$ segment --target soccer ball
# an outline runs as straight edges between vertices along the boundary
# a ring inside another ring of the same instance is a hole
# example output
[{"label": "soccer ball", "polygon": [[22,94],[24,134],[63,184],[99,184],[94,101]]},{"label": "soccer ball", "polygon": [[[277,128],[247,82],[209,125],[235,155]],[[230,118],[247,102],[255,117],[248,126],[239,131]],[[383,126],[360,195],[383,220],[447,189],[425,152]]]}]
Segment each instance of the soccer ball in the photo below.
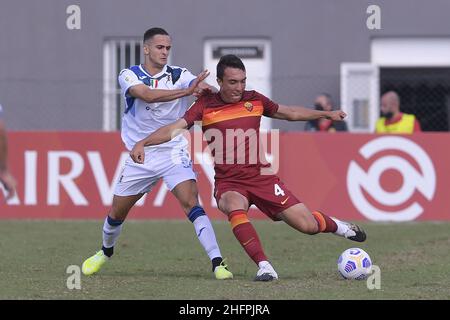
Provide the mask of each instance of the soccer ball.
[{"label": "soccer ball", "polygon": [[338,270],[341,275],[346,279],[350,279],[363,280],[367,278],[371,273],[372,266],[372,262],[370,256],[363,250],[359,248],[351,248],[344,251],[340,256],[337,262]]}]

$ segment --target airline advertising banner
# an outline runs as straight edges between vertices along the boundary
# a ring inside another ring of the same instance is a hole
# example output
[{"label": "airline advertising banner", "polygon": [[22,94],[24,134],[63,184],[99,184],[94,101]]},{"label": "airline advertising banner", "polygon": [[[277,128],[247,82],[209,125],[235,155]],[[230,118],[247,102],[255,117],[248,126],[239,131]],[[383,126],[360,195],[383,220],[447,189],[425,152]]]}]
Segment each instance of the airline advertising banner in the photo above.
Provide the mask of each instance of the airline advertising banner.
[{"label": "airline advertising banner", "polygon": [[[411,135],[379,135],[338,133],[334,134],[314,133],[273,133],[269,136],[263,135],[261,141],[265,142],[265,156],[285,185],[292,192],[311,210],[320,210],[329,215],[348,220],[392,221],[430,220],[450,220],[450,133],[426,133]],[[103,219],[111,206],[115,182],[120,178],[123,165],[129,154],[122,143],[119,133],[86,132],[10,132],[8,136],[9,142],[9,167],[19,183],[16,196],[7,202],[4,201],[3,190],[0,186],[0,218],[15,219]],[[216,219],[227,218],[218,210],[214,195],[214,174],[211,157],[201,134],[197,131],[191,135],[191,156],[194,169],[197,173],[200,202],[210,217]],[[177,200],[160,180],[151,192],[140,199],[129,215],[129,219],[186,219]],[[252,218],[267,218],[253,205],[249,213]],[[274,186],[274,193],[279,195],[282,202],[282,192]]]}]

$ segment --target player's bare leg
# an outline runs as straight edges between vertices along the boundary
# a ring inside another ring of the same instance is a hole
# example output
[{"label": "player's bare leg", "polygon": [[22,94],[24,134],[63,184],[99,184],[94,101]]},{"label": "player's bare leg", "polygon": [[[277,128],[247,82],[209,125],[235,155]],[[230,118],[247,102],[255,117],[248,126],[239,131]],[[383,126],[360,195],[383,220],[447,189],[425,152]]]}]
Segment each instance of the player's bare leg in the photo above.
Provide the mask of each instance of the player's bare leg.
[{"label": "player's bare leg", "polygon": [[122,230],[122,225],[131,209],[135,204],[144,194],[142,192],[141,194],[128,196],[122,196],[114,195],[113,200],[112,206],[103,226],[103,245],[102,249],[107,256],[110,257],[112,256],[115,244]]},{"label": "player's bare leg", "polygon": [[135,204],[144,194],[142,193],[140,194],[128,196],[122,196],[114,195],[112,205],[110,210],[109,215],[112,219],[119,220],[125,220],[128,214],[131,209]]},{"label": "player's bare leg", "polygon": [[316,220],[312,214],[308,209],[303,203],[298,203],[285,210],[280,214],[280,218],[284,221],[289,225],[300,232],[312,235],[320,232],[318,224]]},{"label": "player's bare leg", "polygon": [[198,204],[198,189],[195,180],[186,180],[176,185],[172,190],[172,192],[179,202],[187,217],[192,208]]},{"label": "player's bare leg", "polygon": [[114,195],[112,206],[109,213],[104,222],[103,229],[103,239],[102,250],[99,251],[93,256],[84,261],[82,267],[82,272],[86,275],[91,275],[99,271],[102,266],[113,254],[115,244],[122,230],[122,225],[130,210],[134,205],[144,194],[137,194],[139,195],[125,196],[120,196]]},{"label": "player's bare leg", "polygon": [[278,278],[277,274],[267,259],[256,231],[248,219],[247,214],[249,207],[248,199],[238,192],[233,191],[229,191],[222,194],[219,203],[219,209],[227,215],[232,227],[233,233],[251,259],[258,265],[259,269],[255,278],[255,281],[270,281]]},{"label": "player's bare leg", "polygon": [[232,273],[227,268],[222,257],[216,238],[214,230],[210,221],[203,208],[199,206],[198,197],[198,189],[195,180],[188,180],[180,183],[173,188],[172,192],[178,200],[182,208],[189,220],[193,223],[197,237],[211,260],[212,266],[212,270],[218,280],[233,279]]},{"label": "player's bare leg", "polygon": [[281,212],[280,218],[293,228],[303,233],[310,234],[315,234],[321,232],[330,232],[357,242],[363,242],[366,238],[365,232],[357,225],[350,223],[341,221],[333,217],[330,217],[318,211],[312,212],[302,203],[299,203]]}]

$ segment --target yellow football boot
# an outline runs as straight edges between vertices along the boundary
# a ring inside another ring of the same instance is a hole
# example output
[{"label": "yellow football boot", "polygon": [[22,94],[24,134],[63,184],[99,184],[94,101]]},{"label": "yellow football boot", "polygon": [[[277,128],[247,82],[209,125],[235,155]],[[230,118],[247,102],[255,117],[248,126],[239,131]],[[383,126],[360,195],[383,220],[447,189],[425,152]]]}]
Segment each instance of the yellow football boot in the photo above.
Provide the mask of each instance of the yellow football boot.
[{"label": "yellow football boot", "polygon": [[82,273],[85,275],[91,275],[99,271],[104,264],[109,258],[105,255],[104,254],[103,250],[100,250],[94,255],[83,262],[82,267]]},{"label": "yellow football boot", "polygon": [[225,264],[225,260],[223,260],[220,265],[215,268],[214,272],[216,279],[220,280],[233,279],[233,274],[228,270],[228,266]]}]

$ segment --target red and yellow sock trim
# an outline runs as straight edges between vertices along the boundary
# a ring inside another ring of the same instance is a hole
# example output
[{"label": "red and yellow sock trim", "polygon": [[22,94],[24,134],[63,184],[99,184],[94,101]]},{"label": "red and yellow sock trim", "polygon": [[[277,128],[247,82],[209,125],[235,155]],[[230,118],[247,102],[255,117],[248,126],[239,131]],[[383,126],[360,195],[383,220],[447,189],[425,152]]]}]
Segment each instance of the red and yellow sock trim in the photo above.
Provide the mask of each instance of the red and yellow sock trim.
[{"label": "red and yellow sock trim", "polygon": [[243,210],[237,210],[230,213],[228,219],[230,221],[232,229],[233,229],[239,225],[242,224],[246,223],[250,223],[250,222],[247,216],[247,212]]},{"label": "red and yellow sock trim", "polygon": [[322,214],[320,212],[316,211],[312,212],[312,213],[318,223],[319,228],[319,232],[323,232],[326,228],[326,221]]}]

